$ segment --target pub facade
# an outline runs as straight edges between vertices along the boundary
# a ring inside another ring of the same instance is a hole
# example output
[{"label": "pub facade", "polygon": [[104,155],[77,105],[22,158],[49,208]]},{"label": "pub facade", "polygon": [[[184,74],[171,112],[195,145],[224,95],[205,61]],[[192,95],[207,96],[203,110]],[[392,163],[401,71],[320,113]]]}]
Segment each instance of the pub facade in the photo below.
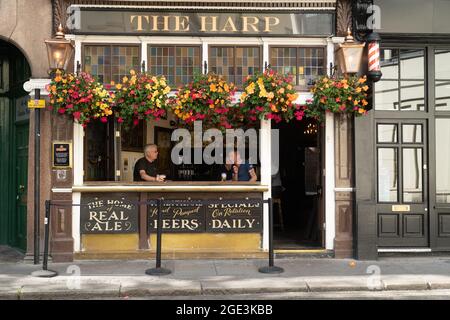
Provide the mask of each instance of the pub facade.
[{"label": "pub facade", "polygon": [[[269,67],[279,72],[293,75],[300,105],[311,97],[310,88],[319,76],[332,73],[336,64],[335,50],[350,29],[359,41],[366,42],[367,7],[374,4],[381,8],[381,63],[382,79],[373,86],[373,109],[365,116],[354,119],[350,116],[327,113],[322,125],[307,119],[293,123],[278,123],[264,119],[258,126],[257,182],[220,181],[220,169],[204,164],[171,164],[170,155],[174,144],[171,137],[176,125],[176,117],[170,115],[156,122],[141,122],[130,131],[122,128],[114,121],[91,123],[85,128],[68,118],[45,110],[41,125],[45,138],[41,140],[41,200],[51,199],[56,204],[51,207],[51,254],[54,262],[78,259],[135,259],[155,256],[156,205],[131,205],[162,198],[168,203],[163,209],[163,258],[262,258],[268,256],[268,206],[257,205],[251,200],[274,198],[274,244],[277,254],[314,254],[339,258],[375,259],[386,252],[445,250],[447,226],[445,200],[440,207],[432,198],[439,180],[439,199],[445,199],[445,174],[437,174],[437,164],[427,160],[440,161],[439,167],[445,167],[444,146],[438,146],[436,136],[438,128],[445,134],[445,108],[433,112],[430,103],[439,92],[441,101],[445,101],[445,26],[428,29],[428,20],[410,35],[398,34],[390,6],[385,10],[386,1],[307,0],[277,1],[122,1],[54,0],[52,4],[54,33],[59,24],[65,26],[65,37],[74,43],[75,50],[69,72],[88,72],[105,84],[120,83],[130,70],[140,70],[165,77],[173,89],[186,84],[197,74],[212,72],[223,76],[237,86],[235,101],[239,100],[245,78]],[[143,146],[155,143],[158,147],[158,163],[167,176],[167,182],[134,182],[133,175],[134,165],[143,155]],[[33,255],[34,213],[33,196],[28,196],[27,255]],[[48,79],[32,79],[23,86],[32,95],[37,87],[45,97]],[[430,80],[437,62],[442,64],[437,82]],[[422,2],[416,0],[410,9],[419,13]],[[33,182],[35,172],[29,164],[28,179]],[[34,195],[34,187],[29,182],[27,194]],[[445,5],[436,0],[432,11]],[[416,97],[418,87],[424,89],[424,95]],[[233,205],[223,205],[222,200],[233,200]],[[29,163],[34,163],[34,154],[29,152]],[[282,192],[274,196],[274,187]],[[35,143],[30,139],[30,151]],[[76,204],[67,207],[63,202]]]}]

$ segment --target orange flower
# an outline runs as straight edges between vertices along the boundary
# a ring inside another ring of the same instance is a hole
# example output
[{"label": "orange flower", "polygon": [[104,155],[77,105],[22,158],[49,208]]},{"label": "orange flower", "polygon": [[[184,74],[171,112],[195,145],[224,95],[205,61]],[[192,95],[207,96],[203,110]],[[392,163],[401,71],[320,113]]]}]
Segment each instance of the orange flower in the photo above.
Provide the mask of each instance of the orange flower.
[{"label": "orange flower", "polygon": [[364,106],[368,105],[368,102],[364,99],[362,99],[362,105]]}]

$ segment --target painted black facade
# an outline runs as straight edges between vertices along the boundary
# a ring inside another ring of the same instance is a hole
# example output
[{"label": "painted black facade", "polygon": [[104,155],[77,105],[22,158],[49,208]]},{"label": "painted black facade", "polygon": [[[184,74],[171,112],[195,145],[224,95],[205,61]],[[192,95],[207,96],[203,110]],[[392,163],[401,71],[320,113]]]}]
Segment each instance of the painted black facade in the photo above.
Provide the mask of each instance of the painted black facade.
[{"label": "painted black facade", "polygon": [[[356,192],[355,215],[355,256],[359,259],[375,259],[384,252],[425,252],[446,251],[450,249],[450,208],[442,186],[446,184],[444,152],[450,143],[450,137],[443,134],[443,128],[450,116],[445,95],[446,83],[443,79],[450,78],[448,64],[443,57],[450,52],[450,25],[447,18],[450,13],[450,3],[446,1],[381,1],[373,1],[380,8],[381,28],[377,31],[381,36],[381,62],[383,77],[375,86],[373,93],[373,109],[368,116],[355,119],[355,180]],[[383,140],[382,132],[392,127],[391,139]],[[415,128],[413,140],[406,138],[410,128]],[[397,100],[388,100],[397,95]]]}]

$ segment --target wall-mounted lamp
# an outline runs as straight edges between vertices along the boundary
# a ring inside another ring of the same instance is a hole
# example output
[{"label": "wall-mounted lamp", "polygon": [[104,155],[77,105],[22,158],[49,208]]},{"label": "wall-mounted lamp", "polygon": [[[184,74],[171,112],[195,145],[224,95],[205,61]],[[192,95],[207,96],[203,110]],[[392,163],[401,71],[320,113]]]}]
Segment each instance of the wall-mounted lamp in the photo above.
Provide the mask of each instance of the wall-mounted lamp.
[{"label": "wall-mounted lamp", "polygon": [[363,43],[356,43],[352,37],[350,29],[348,29],[346,38],[344,43],[340,44],[336,51],[336,55],[338,63],[341,73],[346,75],[358,73],[360,69],[364,47],[366,45]]}]

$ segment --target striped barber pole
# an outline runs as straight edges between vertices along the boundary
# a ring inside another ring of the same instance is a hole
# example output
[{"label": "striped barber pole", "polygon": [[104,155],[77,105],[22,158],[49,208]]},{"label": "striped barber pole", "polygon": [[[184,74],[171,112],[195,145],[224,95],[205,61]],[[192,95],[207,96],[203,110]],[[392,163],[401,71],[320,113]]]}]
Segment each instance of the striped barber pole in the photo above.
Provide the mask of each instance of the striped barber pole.
[{"label": "striped barber pole", "polygon": [[368,68],[369,72],[372,71],[380,71],[380,54],[379,43],[376,41],[374,41],[369,43],[368,52]]}]

